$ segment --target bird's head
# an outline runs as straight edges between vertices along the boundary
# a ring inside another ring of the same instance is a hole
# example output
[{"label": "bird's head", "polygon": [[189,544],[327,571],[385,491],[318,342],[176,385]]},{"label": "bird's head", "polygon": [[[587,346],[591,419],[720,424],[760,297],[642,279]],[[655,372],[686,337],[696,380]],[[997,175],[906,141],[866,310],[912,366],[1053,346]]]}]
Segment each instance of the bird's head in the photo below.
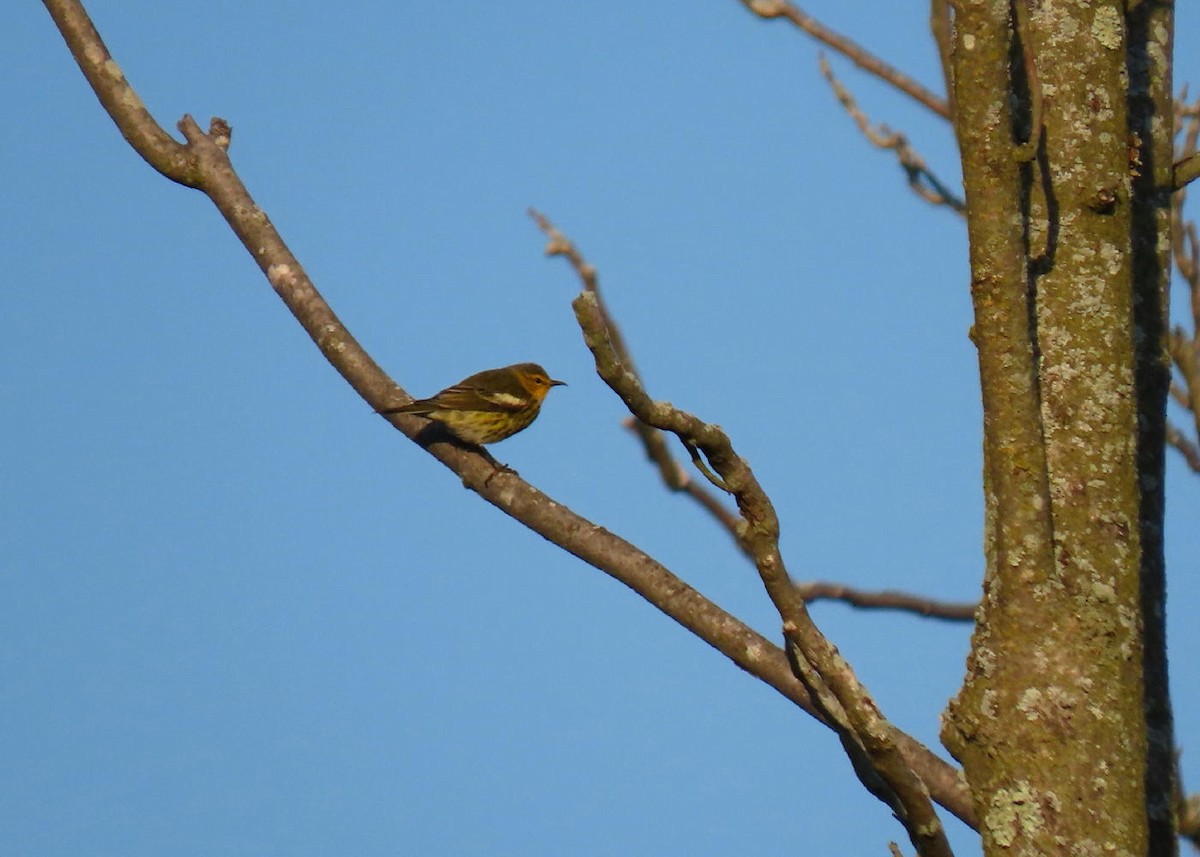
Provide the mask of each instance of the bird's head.
[{"label": "bird's head", "polygon": [[524,389],[540,404],[553,386],[567,385],[565,382],[551,378],[546,371],[540,365],[532,363],[517,364],[511,368],[517,380]]}]

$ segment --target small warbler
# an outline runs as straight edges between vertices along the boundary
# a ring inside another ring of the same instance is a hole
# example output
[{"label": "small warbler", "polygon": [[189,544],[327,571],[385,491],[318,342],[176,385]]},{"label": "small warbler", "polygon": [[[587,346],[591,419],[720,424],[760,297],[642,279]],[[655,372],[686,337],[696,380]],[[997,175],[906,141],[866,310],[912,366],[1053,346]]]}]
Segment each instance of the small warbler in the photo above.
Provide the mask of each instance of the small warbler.
[{"label": "small warbler", "polygon": [[539,414],[542,402],[551,388],[566,383],[551,378],[540,365],[533,363],[519,363],[507,367],[479,372],[427,399],[416,400],[409,404],[380,410],[383,415],[400,413],[422,415],[441,424],[459,440],[473,444],[491,444],[505,439],[529,426]]}]

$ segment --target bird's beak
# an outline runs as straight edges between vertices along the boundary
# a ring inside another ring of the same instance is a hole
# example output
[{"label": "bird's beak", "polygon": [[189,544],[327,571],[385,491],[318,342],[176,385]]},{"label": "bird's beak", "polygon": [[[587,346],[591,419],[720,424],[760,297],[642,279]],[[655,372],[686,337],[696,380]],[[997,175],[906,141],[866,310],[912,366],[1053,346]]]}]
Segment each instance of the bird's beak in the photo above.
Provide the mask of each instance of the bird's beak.
[{"label": "bird's beak", "polygon": [[550,379],[549,383],[551,387],[556,386],[566,386],[567,384],[565,381]]}]

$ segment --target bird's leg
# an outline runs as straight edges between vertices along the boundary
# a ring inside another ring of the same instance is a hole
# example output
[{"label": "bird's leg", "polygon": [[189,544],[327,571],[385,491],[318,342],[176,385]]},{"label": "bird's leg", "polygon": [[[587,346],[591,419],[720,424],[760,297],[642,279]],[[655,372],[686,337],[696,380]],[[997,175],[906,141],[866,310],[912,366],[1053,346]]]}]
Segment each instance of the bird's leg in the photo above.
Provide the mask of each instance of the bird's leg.
[{"label": "bird's leg", "polygon": [[496,460],[485,447],[479,445],[478,450],[488,461],[493,467],[492,473],[487,476],[484,481],[484,486],[487,487],[492,479],[499,473],[503,472],[511,474],[515,476],[519,476],[518,472],[513,468]]}]

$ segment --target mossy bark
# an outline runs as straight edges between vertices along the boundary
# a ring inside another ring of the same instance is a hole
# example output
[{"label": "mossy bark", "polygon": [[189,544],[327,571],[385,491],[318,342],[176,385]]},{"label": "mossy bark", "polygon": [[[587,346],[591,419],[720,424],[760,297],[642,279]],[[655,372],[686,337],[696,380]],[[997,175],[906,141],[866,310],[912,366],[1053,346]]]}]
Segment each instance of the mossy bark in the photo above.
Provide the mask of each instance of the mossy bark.
[{"label": "mossy bark", "polygon": [[1155,2],[1005,2],[956,2],[950,67],[967,198],[975,324],[983,395],[987,572],[965,683],[946,713],[942,739],[961,762],[972,789],[986,854],[1171,854],[1176,847],[1172,829],[1170,742],[1163,633],[1162,489],[1166,378],[1163,308],[1168,266],[1172,115],[1170,97],[1171,9]]}]

